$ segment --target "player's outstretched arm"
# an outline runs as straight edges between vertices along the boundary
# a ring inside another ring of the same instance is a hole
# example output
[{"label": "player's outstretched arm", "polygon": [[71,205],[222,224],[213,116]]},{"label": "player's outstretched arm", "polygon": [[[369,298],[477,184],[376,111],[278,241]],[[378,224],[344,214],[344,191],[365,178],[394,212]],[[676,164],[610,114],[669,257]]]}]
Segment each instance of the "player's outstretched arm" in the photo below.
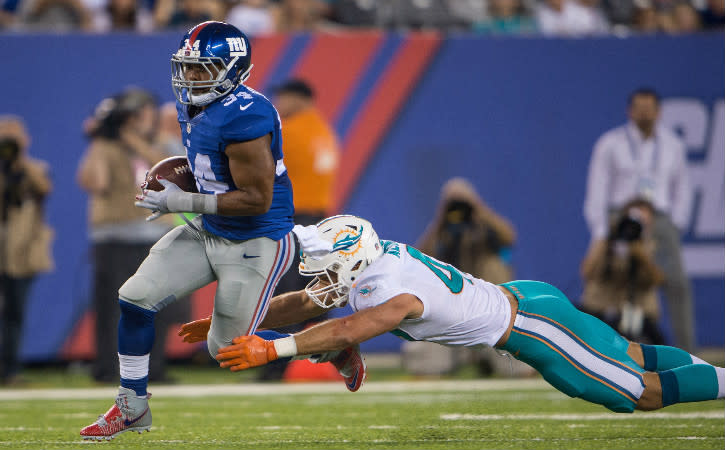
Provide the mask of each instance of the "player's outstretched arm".
[{"label": "player's outstretched arm", "polygon": [[272,298],[266,315],[259,328],[276,328],[286,326],[303,322],[308,319],[322,315],[328,310],[321,307],[312,301],[303,288],[303,290],[289,292],[278,295]]},{"label": "player's outstretched arm", "polygon": [[418,298],[410,294],[401,294],[380,305],[360,311],[346,317],[329,320],[294,335],[272,341],[267,341],[257,336],[241,336],[233,339],[233,345],[220,349],[216,357],[222,367],[237,371],[259,366],[279,358],[341,350],[397,328],[403,319],[421,317],[423,310],[423,305]]},{"label": "player's outstretched arm", "polygon": [[[303,290],[281,294],[272,298],[270,304],[267,314],[259,327],[263,329],[274,328],[300,323],[310,318],[319,316],[327,310],[316,305]],[[210,316],[206,318],[197,320],[183,324],[178,331],[178,335],[182,337],[184,342],[191,343],[206,341],[212,318]]]}]

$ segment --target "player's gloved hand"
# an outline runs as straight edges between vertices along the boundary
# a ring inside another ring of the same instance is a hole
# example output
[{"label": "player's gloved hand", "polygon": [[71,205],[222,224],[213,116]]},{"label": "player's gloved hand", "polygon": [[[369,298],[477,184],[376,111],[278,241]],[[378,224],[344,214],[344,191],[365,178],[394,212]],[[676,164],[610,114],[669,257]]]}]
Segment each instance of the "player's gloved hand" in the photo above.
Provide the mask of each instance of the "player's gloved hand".
[{"label": "player's gloved hand", "polygon": [[187,194],[175,184],[158,176],[157,179],[165,188],[160,191],[156,191],[145,189],[142,195],[137,195],[136,198],[135,206],[150,209],[154,213],[146,219],[148,222],[156,219],[162,215],[171,212],[177,212],[177,210],[169,207],[169,198],[175,196]]},{"label": "player's gloved hand", "polygon": [[271,361],[278,359],[278,355],[273,341],[269,341],[255,335],[250,335],[246,336],[240,336],[233,339],[233,345],[219,349],[216,360],[220,361],[221,368],[229,368],[234,372],[267,364]]},{"label": "player's gloved hand", "polygon": [[211,325],[211,316],[206,318],[183,324],[179,330],[178,335],[183,337],[183,342],[192,343],[206,341],[208,332]]},{"label": "player's gloved hand", "polygon": [[313,259],[319,259],[332,251],[332,243],[321,238],[318,229],[315,225],[304,226],[300,225],[295,225],[292,231],[297,236],[302,252]]}]

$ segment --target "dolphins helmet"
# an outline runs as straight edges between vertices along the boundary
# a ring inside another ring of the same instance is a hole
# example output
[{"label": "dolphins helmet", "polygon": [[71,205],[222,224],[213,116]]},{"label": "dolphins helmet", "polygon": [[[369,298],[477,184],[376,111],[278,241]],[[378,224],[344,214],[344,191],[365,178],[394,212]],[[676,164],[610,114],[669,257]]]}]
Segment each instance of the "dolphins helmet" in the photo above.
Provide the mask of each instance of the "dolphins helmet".
[{"label": "dolphins helmet", "polygon": [[302,252],[299,273],[304,276],[311,276],[315,277],[305,288],[306,292],[316,304],[324,308],[342,306],[346,303],[353,284],[362,272],[366,268],[383,254],[383,249],[377,234],[369,221],[352,215],[338,215],[323,220],[316,225],[321,238],[332,243],[332,251],[321,258],[312,258]]}]

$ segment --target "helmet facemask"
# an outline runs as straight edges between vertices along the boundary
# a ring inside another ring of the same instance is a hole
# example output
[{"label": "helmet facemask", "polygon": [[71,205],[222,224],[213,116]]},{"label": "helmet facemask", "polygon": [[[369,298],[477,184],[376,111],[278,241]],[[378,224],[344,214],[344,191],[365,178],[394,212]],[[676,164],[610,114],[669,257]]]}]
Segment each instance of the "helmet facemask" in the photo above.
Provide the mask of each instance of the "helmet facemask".
[{"label": "helmet facemask", "polygon": [[[172,70],[172,86],[177,99],[180,103],[198,106],[205,106],[217,99],[226,95],[239,84],[244,82],[249,76],[252,65],[233,82],[232,79],[227,78],[229,71],[233,70],[238,58],[233,58],[229,64],[225,66],[224,61],[221,57],[193,57],[183,55],[184,50],[180,50],[171,58]],[[209,75],[207,80],[187,80],[185,73],[192,70],[198,70]]]},{"label": "helmet facemask", "polygon": [[305,288],[306,292],[316,304],[324,308],[329,308],[343,306],[347,303],[350,289],[337,274],[336,270],[340,269],[339,263],[333,263],[321,272],[317,271],[307,271],[299,270],[302,275],[312,276],[314,273],[314,278],[309,282]]}]

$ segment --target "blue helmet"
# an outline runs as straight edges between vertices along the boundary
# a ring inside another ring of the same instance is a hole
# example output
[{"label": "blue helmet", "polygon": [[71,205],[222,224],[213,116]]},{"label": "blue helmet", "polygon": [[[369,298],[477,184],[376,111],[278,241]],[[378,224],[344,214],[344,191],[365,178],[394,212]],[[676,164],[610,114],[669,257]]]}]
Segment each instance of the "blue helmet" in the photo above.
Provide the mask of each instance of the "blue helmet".
[{"label": "blue helmet", "polygon": [[172,87],[177,98],[180,103],[204,106],[224,96],[246,80],[252,67],[251,60],[251,47],[248,37],[234,26],[222,22],[208,21],[199,24],[190,29],[182,39],[179,48],[171,57],[172,71]]}]

